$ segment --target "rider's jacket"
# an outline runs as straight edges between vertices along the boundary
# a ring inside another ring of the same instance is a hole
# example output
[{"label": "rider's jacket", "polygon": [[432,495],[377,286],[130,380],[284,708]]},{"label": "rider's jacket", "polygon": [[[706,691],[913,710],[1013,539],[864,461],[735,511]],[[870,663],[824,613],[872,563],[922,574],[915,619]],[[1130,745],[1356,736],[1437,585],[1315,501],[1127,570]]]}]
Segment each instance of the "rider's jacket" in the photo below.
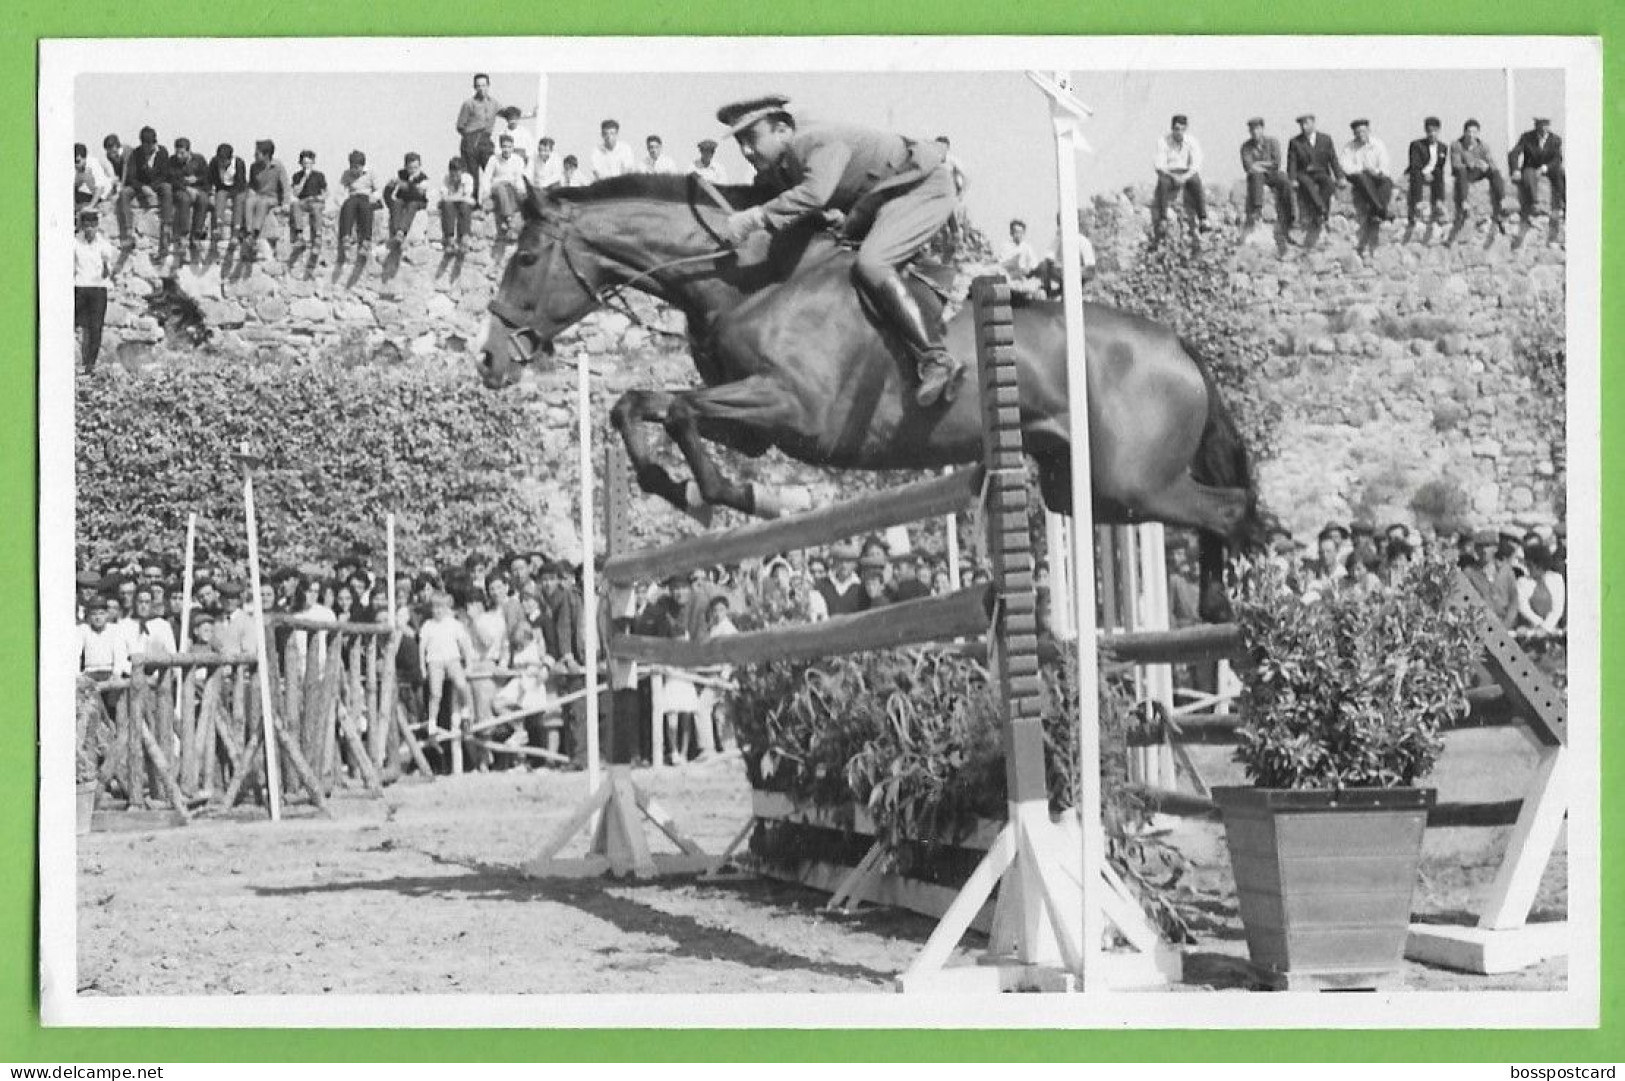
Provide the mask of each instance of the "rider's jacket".
[{"label": "rider's jacket", "polygon": [[837,124],[813,124],[798,130],[777,164],[758,174],[755,182],[778,194],[760,207],[767,227],[774,230],[785,228],[808,214],[830,209],[849,211],[868,195],[883,198],[892,190],[903,191],[927,173],[944,165],[946,152],[939,142],[919,142],[899,135],[855,125]]}]

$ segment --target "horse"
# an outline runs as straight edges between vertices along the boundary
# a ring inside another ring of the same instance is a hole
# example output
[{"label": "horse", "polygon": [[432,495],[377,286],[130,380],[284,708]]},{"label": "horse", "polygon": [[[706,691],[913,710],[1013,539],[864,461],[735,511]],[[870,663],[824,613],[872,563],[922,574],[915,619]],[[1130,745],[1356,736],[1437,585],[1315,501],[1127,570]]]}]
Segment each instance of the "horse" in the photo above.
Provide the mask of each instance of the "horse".
[{"label": "horse", "polygon": [[[904,348],[860,299],[852,281],[853,252],[814,226],[775,233],[765,257],[730,247],[720,234],[727,213],[763,199],[757,188],[714,186],[695,177],[638,174],[607,179],[585,187],[529,192],[522,204],[524,223],[493,300],[476,367],[489,389],[508,387],[539,357],[552,358],[554,337],[593,311],[617,304],[631,288],[682,311],[702,387],[625,392],[610,411],[641,488],[683,510],[721,506],[768,518],[783,510],[773,490],[726,476],[706,444],[715,442],[755,458],[773,447],[808,465],[855,470],[931,469],[981,460],[984,423],[974,392],[925,408],[914,403]],[[1093,514],[1100,524],[1154,521],[1199,530],[1204,607],[1222,579],[1227,546],[1257,544],[1262,531],[1246,448],[1204,360],[1170,328],[1137,315],[1088,302],[1085,349],[1090,411]],[[1043,502],[1054,513],[1072,514],[1065,328],[1061,304],[1036,300],[1014,308],[1024,449],[1035,463]],[[964,385],[976,386],[975,326],[968,307],[943,324],[941,299],[918,280],[910,284],[948,348],[968,367]],[[693,479],[683,481],[654,459],[644,425],[660,424],[685,458]]]}]

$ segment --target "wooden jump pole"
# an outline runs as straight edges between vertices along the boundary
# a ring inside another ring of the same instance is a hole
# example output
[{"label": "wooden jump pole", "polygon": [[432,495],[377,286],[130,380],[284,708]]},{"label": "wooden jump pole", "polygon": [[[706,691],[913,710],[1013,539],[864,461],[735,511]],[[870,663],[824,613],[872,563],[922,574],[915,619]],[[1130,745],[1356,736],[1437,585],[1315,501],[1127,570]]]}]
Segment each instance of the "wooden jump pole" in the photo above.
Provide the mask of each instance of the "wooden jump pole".
[{"label": "wooden jump pole", "polygon": [[[590,689],[596,687],[598,675],[598,641],[599,637],[594,502],[590,377],[586,350],[578,354],[577,371],[578,422],[578,462],[580,493],[580,537],[582,549],[582,602],[585,684]],[[587,753],[587,778],[589,791],[597,791],[600,777],[599,717],[599,695],[588,692],[584,701]]]},{"label": "wooden jump pole", "polygon": [[[277,741],[274,734],[276,722],[271,689],[271,671],[266,632],[266,618],[270,614],[262,610],[261,580],[257,536],[257,524],[252,473],[254,459],[250,455],[244,442],[237,457],[243,471],[245,511],[250,579],[255,615],[255,640],[261,719],[265,734],[263,744],[266,766],[268,808],[271,821],[279,821],[281,816],[281,779]],[[251,766],[245,761],[242,768],[246,771]]]}]

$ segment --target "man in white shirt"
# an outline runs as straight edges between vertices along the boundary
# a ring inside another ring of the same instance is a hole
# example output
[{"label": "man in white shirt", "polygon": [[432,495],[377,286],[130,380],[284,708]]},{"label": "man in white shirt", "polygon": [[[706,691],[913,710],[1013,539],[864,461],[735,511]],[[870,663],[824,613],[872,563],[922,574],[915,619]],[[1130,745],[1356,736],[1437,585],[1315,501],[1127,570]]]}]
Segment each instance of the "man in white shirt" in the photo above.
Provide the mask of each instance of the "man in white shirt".
[{"label": "man in white shirt", "polygon": [[562,162],[562,178],[559,186],[563,188],[585,187],[592,182],[592,177],[584,170],[580,168],[578,160],[575,155],[565,155]]},{"label": "man in white shirt", "polygon": [[130,669],[130,657],[124,635],[109,623],[109,615],[106,600],[98,597],[86,610],[86,622],[78,625],[78,670],[98,682],[127,675]]},{"label": "man in white shirt", "polygon": [[178,650],[173,628],[161,614],[154,611],[154,598],[150,588],[143,586],[137,589],[135,600],[135,633],[129,648],[131,656],[166,656],[175,654]]},{"label": "man in white shirt", "polygon": [[720,162],[716,160],[715,155],[718,145],[716,141],[711,139],[703,139],[696,145],[700,155],[691,165],[690,172],[720,186],[728,183],[726,171]]},{"label": "man in white shirt", "polygon": [[[1062,257],[1059,214],[1057,215],[1055,236],[1049,249],[1037,268],[1036,274],[1043,286],[1044,295],[1052,299],[1062,295],[1063,285],[1061,270]],[[1096,251],[1088,235],[1080,228],[1078,233],[1080,276],[1082,282],[1087,283],[1094,278],[1097,266]]]},{"label": "man in white shirt", "polygon": [[1038,265],[1038,257],[1026,237],[1027,225],[1022,219],[1013,219],[1008,225],[1009,239],[1000,245],[997,256],[1000,267],[1009,281],[1013,290],[1025,293],[1036,290],[1036,284],[1031,280]]},{"label": "man in white shirt", "polygon": [[1185,210],[1193,219],[1198,234],[1205,226],[1206,218],[1204,193],[1201,174],[1203,159],[1199,143],[1188,131],[1188,119],[1183,113],[1171,117],[1170,132],[1159,139],[1154,161],[1157,180],[1153,198],[1153,247],[1165,237],[1165,219],[1170,199],[1177,194],[1182,195]]},{"label": "man in white shirt", "polygon": [[637,171],[634,152],[630,146],[618,142],[620,126],[614,119],[606,119],[601,124],[601,143],[593,149],[589,164],[592,181],[598,181]]},{"label": "man in white shirt", "polygon": [[638,171],[647,174],[681,175],[682,170],[675,160],[664,154],[662,138],[655,133],[646,138],[646,156],[638,164]]},{"label": "man in white shirt", "polygon": [[108,299],[108,289],[119,254],[110,242],[99,233],[99,213],[91,209],[79,212],[79,231],[75,239],[74,262],[74,324],[76,329],[83,327],[85,332],[82,349],[83,367],[87,373],[93,369],[100,350]]},{"label": "man in white shirt", "polygon": [[498,241],[511,239],[508,223],[514,214],[518,212],[526,192],[527,166],[523,157],[516,153],[513,138],[505,133],[498,137],[498,152],[487,164],[481,188],[487,205],[494,210],[497,221]]},{"label": "man in white shirt", "polygon": [[1393,182],[1389,155],[1383,143],[1372,136],[1368,119],[1360,118],[1351,123],[1353,138],[1341,150],[1340,163],[1350,182],[1355,209],[1360,219],[1360,236],[1356,251],[1363,251],[1375,247],[1381,223],[1390,219],[1389,207],[1393,189]]},{"label": "man in white shirt", "polygon": [[561,163],[555,152],[555,141],[550,137],[544,136],[537,143],[535,156],[531,168],[531,181],[534,188],[544,191],[562,185],[564,177]]}]

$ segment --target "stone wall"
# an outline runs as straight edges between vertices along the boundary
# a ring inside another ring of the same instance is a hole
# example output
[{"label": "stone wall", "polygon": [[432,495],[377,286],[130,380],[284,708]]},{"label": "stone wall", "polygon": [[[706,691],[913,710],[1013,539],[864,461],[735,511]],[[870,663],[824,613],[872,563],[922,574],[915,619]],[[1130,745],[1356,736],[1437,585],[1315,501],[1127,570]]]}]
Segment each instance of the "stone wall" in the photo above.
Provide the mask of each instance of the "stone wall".
[{"label": "stone wall", "polygon": [[[1448,248],[1441,229],[1401,242],[1403,210],[1374,256],[1355,255],[1352,222],[1336,217],[1317,251],[1279,250],[1266,227],[1242,242],[1230,267],[1231,284],[1256,315],[1256,328],[1271,352],[1261,376],[1284,410],[1277,457],[1258,470],[1268,507],[1302,535],[1326,521],[1366,513],[1385,520],[1416,520],[1413,497],[1427,487],[1444,503],[1459,491],[1474,523],[1546,521],[1561,513],[1565,447],[1562,429],[1515,348],[1540,304],[1561,306],[1565,271],[1562,241],[1544,230],[1494,237],[1481,218]],[[151,214],[138,217],[141,244],[123,259],[109,307],[103,357],[121,364],[155,364],[207,334],[207,350],[381,362],[465,366],[484,329],[485,309],[509,252],[493,241],[490,217],[477,219],[471,249],[463,259],[448,258],[426,240],[439,232],[431,211],[397,254],[379,245],[363,259],[335,260],[331,240],[317,257],[289,256],[285,238],[254,262],[207,249],[192,264],[154,263]],[[646,328],[610,311],[593,315],[559,342],[563,354],[585,347],[604,374],[594,391],[601,409],[627,387],[692,383],[693,368],[665,332],[682,329],[676,314],[639,301]],[[1088,214],[1104,273],[1135,258],[1150,227],[1144,191],[1097,199]],[[735,467],[817,499],[871,484],[868,479],[824,475],[770,458]],[[566,371],[538,376],[549,413],[568,423],[574,378]],[[1240,185],[1210,192],[1210,220],[1226,230],[1240,217]]]}]

